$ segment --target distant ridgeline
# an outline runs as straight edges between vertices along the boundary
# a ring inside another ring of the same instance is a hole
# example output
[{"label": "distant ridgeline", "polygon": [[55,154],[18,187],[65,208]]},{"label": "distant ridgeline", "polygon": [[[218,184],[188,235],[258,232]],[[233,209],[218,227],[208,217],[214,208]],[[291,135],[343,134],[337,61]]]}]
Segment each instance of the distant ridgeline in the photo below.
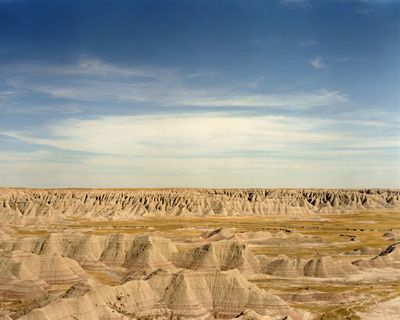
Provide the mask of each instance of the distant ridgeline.
[{"label": "distant ridgeline", "polygon": [[46,222],[62,220],[69,217],[95,219],[109,219],[128,220],[136,217],[161,216],[229,216],[314,214],[352,212],[360,210],[391,209],[400,209],[400,190],[373,189],[357,190],[289,189],[45,189],[0,189],[0,220],[8,222]]}]

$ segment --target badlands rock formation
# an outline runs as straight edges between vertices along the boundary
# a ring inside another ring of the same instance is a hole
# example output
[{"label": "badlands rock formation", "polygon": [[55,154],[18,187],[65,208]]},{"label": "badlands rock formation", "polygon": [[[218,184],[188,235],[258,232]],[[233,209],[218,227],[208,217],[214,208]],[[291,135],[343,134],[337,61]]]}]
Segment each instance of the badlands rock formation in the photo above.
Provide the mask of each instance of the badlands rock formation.
[{"label": "badlands rock formation", "polygon": [[177,251],[175,244],[170,240],[162,237],[143,235],[138,236],[115,234],[103,236],[96,236],[77,233],[72,234],[50,233],[49,235],[41,237],[35,237],[21,238],[13,240],[9,238],[0,242],[0,248],[13,252],[20,252],[16,250],[22,250],[33,253],[38,256],[53,257],[60,254],[77,262],[86,269],[94,271],[99,270],[107,270],[113,266],[123,266],[127,268],[131,271],[151,272],[160,268],[169,270],[174,268],[169,261]]},{"label": "badlands rock formation", "polygon": [[46,295],[46,291],[50,291],[57,286],[66,286],[71,285],[87,277],[86,273],[76,261],[61,256],[56,253],[43,255],[36,255],[31,253],[19,251],[14,251],[8,252],[4,251],[0,251],[0,295],[10,298],[18,298],[31,299]]},{"label": "badlands rock formation", "polygon": [[[23,314],[18,318],[29,320],[80,319],[169,319],[174,317],[178,319],[229,319],[246,315],[241,313],[246,310],[251,310],[265,319],[282,319],[288,315],[293,319],[303,319],[302,313],[293,309],[283,300],[273,293],[261,289],[247,280],[245,275],[257,273],[259,268],[259,261],[244,244],[228,240],[219,240],[190,250],[183,255],[179,254],[175,245],[171,240],[162,237],[146,235],[135,236],[114,234],[105,236],[95,236],[76,233],[66,234],[52,233],[47,236],[22,238],[4,237],[0,242],[2,247],[8,249],[0,251],[0,271],[2,272],[0,288],[0,299],[34,299],[47,298],[46,303]],[[122,284],[113,286],[105,285],[91,279],[90,273],[94,270],[119,274]],[[133,271],[138,275],[134,278],[130,277]],[[54,295],[53,299],[48,299],[48,295]]]},{"label": "badlands rock formation", "polygon": [[284,255],[280,255],[277,257],[271,259],[267,257],[260,257],[261,263],[262,265],[261,272],[277,276],[286,277],[307,277],[330,278],[336,278],[347,277],[356,273],[358,269],[349,262],[345,261],[336,261],[329,256],[323,256],[310,259],[300,259],[302,258],[291,259]]},{"label": "badlands rock formation", "polygon": [[274,319],[281,319],[288,315],[295,319],[301,319],[301,314],[293,310],[280,298],[263,290],[250,283],[236,270],[223,272],[218,270],[200,273],[186,270],[174,273],[158,270],[144,279],[128,281],[122,285],[113,287],[92,283],[80,283],[77,287],[73,287],[60,299],[55,300],[44,307],[34,310],[20,319],[30,319],[41,320],[77,318],[82,319],[131,319],[136,318],[157,319],[168,319],[172,317],[188,319],[229,319],[241,314],[242,310],[253,308],[260,314],[270,316]]},{"label": "badlands rock formation", "polygon": [[329,190],[271,189],[234,189],[230,190],[186,189],[140,190],[93,190],[57,189],[49,190],[15,189],[2,189],[0,193],[0,219],[9,223],[15,222],[22,223],[36,223],[62,220],[69,217],[75,217],[93,219],[116,219],[125,220],[140,216],[232,216],[255,215],[289,215],[319,213],[329,213],[352,212],[358,210],[400,208],[400,190]]},{"label": "badlands rock formation", "polygon": [[387,315],[395,315],[399,307],[400,256],[398,236],[400,232],[399,192],[387,190],[180,190],[44,190],[2,189],[0,198],[0,319],[27,320],[172,320],[195,319],[290,320],[353,319],[373,319],[387,307]]},{"label": "badlands rock formation", "polygon": [[354,264],[362,267],[369,268],[383,268],[387,267],[396,268],[400,268],[400,242],[392,244],[387,247],[383,250],[375,257],[369,260],[358,260],[354,262]]},{"label": "badlands rock formation", "polygon": [[235,241],[225,240],[209,243],[199,247],[194,248],[177,258],[177,265],[185,268],[197,270],[202,269],[208,270],[217,268],[221,270],[226,270],[237,269],[244,273],[258,273],[260,268],[258,260],[247,247],[246,245]]}]

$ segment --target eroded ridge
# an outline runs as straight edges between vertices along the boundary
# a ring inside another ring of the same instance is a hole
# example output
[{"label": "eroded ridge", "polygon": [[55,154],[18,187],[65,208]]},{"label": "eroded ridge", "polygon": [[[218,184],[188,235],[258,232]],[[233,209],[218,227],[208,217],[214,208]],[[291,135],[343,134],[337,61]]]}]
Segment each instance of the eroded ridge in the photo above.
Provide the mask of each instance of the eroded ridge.
[{"label": "eroded ridge", "polygon": [[20,223],[60,221],[67,218],[75,217],[91,219],[117,219],[121,220],[132,219],[136,217],[163,216],[239,216],[262,215],[288,215],[322,213],[332,213],[353,212],[370,209],[400,209],[400,190],[392,190],[369,189],[361,190],[271,189],[177,189],[144,190],[58,189],[49,190],[29,189],[1,189],[0,196],[0,217],[1,221]]},{"label": "eroded ridge", "polygon": [[298,214],[295,220],[289,217],[267,216],[233,217],[146,217],[124,221],[94,221],[79,219],[39,224],[1,224],[0,232],[0,319],[44,320],[149,319],[265,319],[269,320],[374,319],[398,319],[400,304],[400,257],[399,250],[400,218],[399,211],[391,210],[373,210],[344,214],[306,215]]}]

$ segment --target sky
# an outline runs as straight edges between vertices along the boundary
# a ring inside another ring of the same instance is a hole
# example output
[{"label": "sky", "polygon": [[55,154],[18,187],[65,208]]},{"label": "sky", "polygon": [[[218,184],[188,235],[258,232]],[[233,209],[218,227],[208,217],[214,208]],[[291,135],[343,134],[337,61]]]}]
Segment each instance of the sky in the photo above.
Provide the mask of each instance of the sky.
[{"label": "sky", "polygon": [[400,0],[171,0],[147,1],[0,0],[0,187],[194,187],[367,188],[400,188]]}]

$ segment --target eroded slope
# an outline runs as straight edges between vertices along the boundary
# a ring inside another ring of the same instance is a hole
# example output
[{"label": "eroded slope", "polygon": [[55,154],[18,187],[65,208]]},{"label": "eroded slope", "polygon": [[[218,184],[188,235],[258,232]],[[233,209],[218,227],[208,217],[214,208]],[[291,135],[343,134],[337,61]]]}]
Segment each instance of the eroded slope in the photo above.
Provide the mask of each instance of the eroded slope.
[{"label": "eroded slope", "polygon": [[28,189],[1,189],[0,196],[0,220],[8,222],[36,223],[41,222],[60,221],[67,218],[75,217],[93,219],[114,219],[125,220],[137,217],[157,216],[220,216],[279,215],[295,215],[300,214],[354,212],[359,210],[400,208],[400,190],[333,190],[269,189],[214,189],[181,189],[141,190],[124,190],[56,189],[50,190]]}]

